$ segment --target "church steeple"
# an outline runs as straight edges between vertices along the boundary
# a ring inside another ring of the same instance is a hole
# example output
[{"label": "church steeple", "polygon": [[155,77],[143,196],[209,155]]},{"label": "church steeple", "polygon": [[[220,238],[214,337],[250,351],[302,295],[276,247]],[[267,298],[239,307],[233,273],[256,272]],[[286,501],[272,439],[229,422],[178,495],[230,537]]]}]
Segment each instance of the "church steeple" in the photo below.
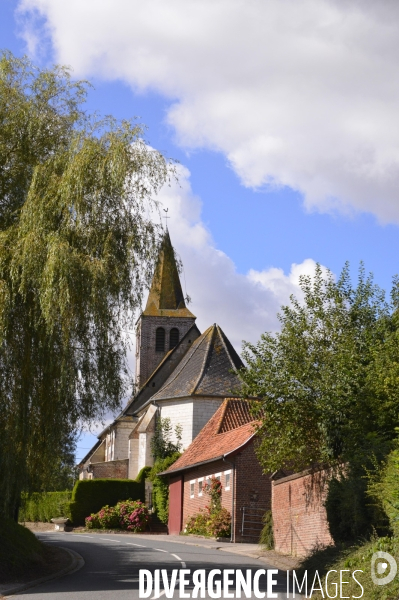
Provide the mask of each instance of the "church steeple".
[{"label": "church steeple", "polygon": [[170,238],[168,230],[166,230],[161,245],[157,263],[151,287],[146,306],[143,314],[149,316],[195,317],[188,309],[186,306],[179,276],[173,247]]},{"label": "church steeple", "polygon": [[139,389],[143,386],[167,353],[179,344],[179,342],[194,324],[196,318],[186,306],[180,280],[174,251],[167,229],[161,243],[154,275],[146,306],[137,323],[136,332],[136,384]]}]

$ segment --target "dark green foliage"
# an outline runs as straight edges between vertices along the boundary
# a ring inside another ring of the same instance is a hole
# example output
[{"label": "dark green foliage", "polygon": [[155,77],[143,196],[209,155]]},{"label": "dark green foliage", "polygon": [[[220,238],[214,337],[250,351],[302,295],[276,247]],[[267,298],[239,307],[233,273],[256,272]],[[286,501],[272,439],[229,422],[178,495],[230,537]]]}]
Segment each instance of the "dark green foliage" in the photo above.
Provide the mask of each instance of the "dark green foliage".
[{"label": "dark green foliage", "polygon": [[[266,471],[270,472],[282,468],[300,470],[312,464],[352,460],[368,437],[374,436],[376,445],[392,438],[399,418],[399,338],[397,333],[395,293],[391,306],[385,300],[384,292],[374,284],[371,275],[366,277],[362,266],[356,288],[352,285],[348,265],[336,282],[331,272],[325,273],[318,265],[314,277],[304,276],[300,281],[303,299],[291,298],[291,305],[282,307],[280,316],[281,331],[275,334],[265,333],[257,345],[245,344],[243,356],[249,367],[240,373],[244,383],[243,396],[260,396],[261,402],[253,407],[260,419],[258,455]],[[389,381],[386,380],[386,367],[389,363]]]},{"label": "dark green foliage", "polygon": [[11,520],[0,520],[0,582],[10,576],[18,576],[25,567],[30,567],[36,563],[41,565],[42,559],[43,546],[32,532]]},{"label": "dark green foliage", "polygon": [[129,498],[144,501],[145,490],[144,489],[144,480],[141,476],[141,481],[124,479],[103,479],[81,480],[76,483],[72,494],[72,500],[70,506],[71,521],[75,525],[84,525],[86,517],[97,512],[103,507],[107,505],[114,506],[119,502]]},{"label": "dark green foliage", "polygon": [[165,524],[168,522],[169,506],[169,482],[167,476],[159,476],[158,474],[169,468],[181,455],[178,451],[173,454],[165,458],[157,460],[151,470],[148,477],[153,485],[153,493],[152,497],[153,501],[153,508],[160,521]]},{"label": "dark green foliage", "polygon": [[154,460],[163,459],[176,453],[180,452],[182,445],[181,441],[182,437],[182,428],[180,424],[175,425],[175,434],[176,442],[172,442],[173,431],[171,421],[169,417],[163,418],[161,417],[157,419],[155,433],[151,441],[151,449]]},{"label": "dark green foliage", "polygon": [[265,512],[262,520],[264,524],[260,535],[259,544],[266,550],[270,550],[274,549],[273,521],[272,514],[271,510]]},{"label": "dark green foliage", "polygon": [[72,497],[72,491],[66,491],[64,492],[48,492],[40,493],[34,492],[29,496],[25,495],[22,499],[22,502],[19,514],[19,520],[22,522],[50,522],[51,518],[62,517],[66,517],[70,518],[70,504]]},{"label": "dark green foliage", "polygon": [[[395,537],[399,540],[399,449],[397,446],[388,456],[379,473],[377,473],[372,477],[368,492],[373,501],[377,500],[387,515],[391,529]],[[398,447],[398,442],[395,443]]]}]

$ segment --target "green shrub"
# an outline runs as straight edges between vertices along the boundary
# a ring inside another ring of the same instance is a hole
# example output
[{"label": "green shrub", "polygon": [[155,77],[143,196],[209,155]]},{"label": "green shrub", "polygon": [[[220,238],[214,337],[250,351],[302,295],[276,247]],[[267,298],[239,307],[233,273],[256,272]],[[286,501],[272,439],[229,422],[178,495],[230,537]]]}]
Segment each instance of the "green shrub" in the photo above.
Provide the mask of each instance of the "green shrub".
[{"label": "green shrub", "polygon": [[347,476],[342,475],[338,478],[334,478],[329,482],[327,496],[325,504],[330,533],[336,544],[357,542],[361,538],[369,538],[375,531],[380,535],[385,535],[388,531],[388,523],[385,515],[378,504],[370,496],[368,489],[368,482],[365,473],[355,473],[349,472]]},{"label": "green shrub", "polygon": [[266,550],[270,550],[274,549],[274,539],[273,526],[272,511],[266,511],[262,519],[263,523],[264,524],[260,535],[259,544]]},{"label": "green shrub", "polygon": [[188,534],[201,535],[205,536],[209,535],[208,531],[209,511],[200,509],[199,513],[195,514],[188,518],[184,529],[184,533]]},{"label": "green shrub", "polygon": [[211,504],[207,506],[198,513],[189,518],[184,529],[184,533],[216,537],[226,537],[230,536],[231,530],[231,516],[228,510],[221,506],[222,483],[212,475],[210,483],[204,486],[204,491],[210,498]]},{"label": "green shrub", "polygon": [[103,479],[81,480],[76,483],[72,494],[72,501],[70,504],[70,509],[71,519],[74,525],[83,525],[87,516],[97,512],[104,506],[114,506],[119,502],[127,498],[144,501],[145,490],[144,488],[145,472],[143,469],[138,475],[136,480],[122,479]]},{"label": "green shrub", "polygon": [[396,538],[399,538],[399,449],[395,449],[389,454],[378,478],[375,478],[369,486],[369,494],[378,499],[388,518],[390,526]]},{"label": "green shrub", "polygon": [[72,491],[65,491],[63,492],[53,492],[33,493],[30,495],[24,495],[22,499],[22,503],[19,514],[19,520],[22,522],[38,522],[50,522],[51,518],[60,517],[66,517],[70,518],[70,503],[72,496]]},{"label": "green shrub", "polygon": [[152,500],[153,498],[153,509],[161,522],[165,524],[168,522],[169,506],[169,483],[167,477],[162,477],[158,476],[158,473],[162,472],[169,468],[181,455],[178,451],[173,454],[165,458],[156,460],[155,464],[150,471],[148,477],[153,485]]},{"label": "green shrub", "polygon": [[25,567],[31,567],[36,564],[41,564],[42,560],[43,546],[32,532],[11,520],[0,520],[0,581],[4,581],[8,576],[18,576]]}]

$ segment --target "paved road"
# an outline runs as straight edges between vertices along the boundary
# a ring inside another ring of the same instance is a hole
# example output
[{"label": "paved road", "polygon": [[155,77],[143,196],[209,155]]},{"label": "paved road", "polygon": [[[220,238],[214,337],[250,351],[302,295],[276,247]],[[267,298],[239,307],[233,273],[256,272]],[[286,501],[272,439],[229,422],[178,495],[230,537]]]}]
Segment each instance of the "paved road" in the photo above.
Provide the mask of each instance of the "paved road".
[{"label": "paved road", "polygon": [[[255,559],[214,549],[192,546],[158,540],[156,536],[144,539],[126,535],[55,533],[44,533],[37,536],[43,541],[68,548],[77,552],[84,558],[85,564],[80,570],[56,580],[50,581],[11,598],[18,600],[139,600],[139,569],[146,569],[152,572],[156,569],[167,569],[169,578],[173,569],[187,568],[192,572],[200,568],[208,572],[213,569],[241,569],[245,575],[248,568],[253,573],[259,569],[273,569]],[[278,593],[278,598],[286,598],[286,572],[280,572],[277,577],[278,584],[272,589]],[[261,590],[266,591],[266,576],[261,576],[259,581]],[[179,598],[178,583],[173,598]],[[161,600],[166,599],[162,593],[163,587],[161,584]],[[154,599],[154,593],[150,593],[149,600]],[[301,598],[297,593],[295,598]]]}]

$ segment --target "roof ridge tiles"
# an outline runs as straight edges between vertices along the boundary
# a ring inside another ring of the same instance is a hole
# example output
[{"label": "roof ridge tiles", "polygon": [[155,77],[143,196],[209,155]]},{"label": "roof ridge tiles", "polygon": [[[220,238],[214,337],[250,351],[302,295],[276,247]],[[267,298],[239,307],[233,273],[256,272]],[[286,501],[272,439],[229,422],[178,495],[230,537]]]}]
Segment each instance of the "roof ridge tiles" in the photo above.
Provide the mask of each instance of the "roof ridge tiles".
[{"label": "roof ridge tiles", "polygon": [[215,324],[211,326],[210,325],[211,333],[211,334],[209,338],[206,350],[204,353],[204,357],[202,363],[198,378],[193,388],[192,393],[195,394],[200,382],[203,377],[208,358],[210,351],[216,328],[216,324]]}]

